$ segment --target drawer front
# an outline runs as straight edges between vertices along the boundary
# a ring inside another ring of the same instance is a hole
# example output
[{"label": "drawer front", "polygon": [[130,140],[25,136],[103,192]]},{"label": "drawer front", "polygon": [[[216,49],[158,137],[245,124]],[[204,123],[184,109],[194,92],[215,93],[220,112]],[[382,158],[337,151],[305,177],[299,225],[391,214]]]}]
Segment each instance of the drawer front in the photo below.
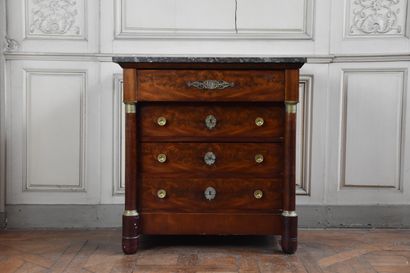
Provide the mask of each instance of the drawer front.
[{"label": "drawer front", "polygon": [[283,105],[269,106],[231,106],[194,105],[188,106],[175,104],[166,106],[148,105],[141,106],[141,136],[146,137],[250,137],[280,138],[284,136],[284,117],[285,113]]},{"label": "drawer front", "polygon": [[270,211],[281,208],[282,183],[282,179],[253,179],[229,178],[209,179],[205,178],[199,179],[184,179],[180,178],[164,179],[142,178],[141,206],[142,210],[165,211],[183,211],[198,212],[211,211],[226,212],[240,209],[242,212],[248,210]]},{"label": "drawer front", "polygon": [[284,101],[284,71],[247,70],[237,70],[232,71],[228,70],[140,70],[137,74],[137,100],[140,101]]},{"label": "drawer front", "polygon": [[158,175],[171,174],[188,177],[205,176],[221,176],[225,177],[228,175],[261,175],[269,177],[282,174],[283,166],[283,143],[180,143],[142,143],[142,172]]}]

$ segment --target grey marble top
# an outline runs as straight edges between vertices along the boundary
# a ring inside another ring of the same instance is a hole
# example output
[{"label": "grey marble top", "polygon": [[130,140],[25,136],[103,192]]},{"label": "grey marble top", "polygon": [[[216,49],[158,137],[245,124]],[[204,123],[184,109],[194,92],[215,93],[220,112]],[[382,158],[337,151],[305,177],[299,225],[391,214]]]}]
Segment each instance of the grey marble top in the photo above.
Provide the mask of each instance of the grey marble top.
[{"label": "grey marble top", "polygon": [[112,60],[117,63],[279,63],[306,63],[306,58],[302,57],[221,57],[209,57],[187,56],[176,56],[172,57],[168,56],[115,56]]}]

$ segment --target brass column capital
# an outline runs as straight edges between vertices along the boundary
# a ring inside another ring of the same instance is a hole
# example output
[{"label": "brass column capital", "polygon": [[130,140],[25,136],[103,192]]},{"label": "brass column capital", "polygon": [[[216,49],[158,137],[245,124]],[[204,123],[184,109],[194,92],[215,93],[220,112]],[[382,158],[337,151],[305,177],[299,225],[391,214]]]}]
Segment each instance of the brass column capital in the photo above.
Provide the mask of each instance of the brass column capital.
[{"label": "brass column capital", "polygon": [[125,113],[136,113],[136,108],[135,103],[125,103]]},{"label": "brass column capital", "polygon": [[284,210],[282,213],[282,216],[285,217],[297,217],[297,215],[296,211],[288,211]]},{"label": "brass column capital", "polygon": [[135,216],[139,216],[138,212],[135,210],[124,210],[123,215],[124,216],[130,217]]}]

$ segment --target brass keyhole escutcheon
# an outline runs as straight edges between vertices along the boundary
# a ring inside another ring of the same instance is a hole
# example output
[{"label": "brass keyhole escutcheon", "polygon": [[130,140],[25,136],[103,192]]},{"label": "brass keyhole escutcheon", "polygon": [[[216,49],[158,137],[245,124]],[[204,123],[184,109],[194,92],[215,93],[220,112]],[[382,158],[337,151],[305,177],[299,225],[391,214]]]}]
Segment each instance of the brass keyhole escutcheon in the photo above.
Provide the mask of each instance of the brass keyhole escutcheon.
[{"label": "brass keyhole escutcheon", "polygon": [[205,124],[208,129],[211,130],[214,128],[215,128],[217,121],[216,117],[212,115],[208,115],[205,119]]},{"label": "brass keyhole escutcheon", "polygon": [[216,159],[216,155],[212,152],[207,152],[204,156],[204,161],[207,165],[211,166],[211,165],[215,164]]},{"label": "brass keyhole escutcheon", "polygon": [[260,117],[257,117],[255,120],[255,124],[259,127],[263,126],[264,124],[264,119]]},{"label": "brass keyhole escutcheon", "polygon": [[164,117],[159,117],[157,120],[157,124],[162,127],[163,126],[165,126],[167,122],[166,118]]},{"label": "brass keyhole escutcheon", "polygon": [[158,162],[162,163],[166,162],[167,158],[168,157],[164,154],[159,154],[157,157]]},{"label": "brass keyhole escutcheon", "polygon": [[255,156],[255,161],[257,164],[261,164],[264,160],[264,159],[263,155],[259,154],[258,154],[256,155]]},{"label": "brass keyhole escutcheon", "polygon": [[216,195],[216,191],[215,188],[211,187],[207,187],[204,192],[204,195],[206,199],[210,201],[214,199]]},{"label": "brass keyhole escutcheon", "polygon": [[254,193],[254,197],[257,199],[261,199],[263,196],[263,192],[260,190],[255,190]]},{"label": "brass keyhole escutcheon", "polygon": [[158,198],[163,199],[166,197],[166,191],[163,189],[161,189],[157,191],[157,194]]}]

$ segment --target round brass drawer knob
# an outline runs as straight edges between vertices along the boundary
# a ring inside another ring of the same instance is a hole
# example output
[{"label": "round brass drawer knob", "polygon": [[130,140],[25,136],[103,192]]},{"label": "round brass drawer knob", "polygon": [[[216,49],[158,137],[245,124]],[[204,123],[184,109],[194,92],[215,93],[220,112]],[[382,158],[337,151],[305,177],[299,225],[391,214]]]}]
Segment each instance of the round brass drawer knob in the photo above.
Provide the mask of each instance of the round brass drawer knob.
[{"label": "round brass drawer knob", "polygon": [[263,126],[264,122],[264,119],[260,117],[257,117],[255,120],[255,124],[259,127]]},{"label": "round brass drawer knob", "polygon": [[159,154],[157,157],[158,162],[162,163],[166,162],[167,158],[168,157],[164,154]]},{"label": "round brass drawer knob", "polygon": [[165,126],[167,122],[166,118],[164,117],[159,117],[157,120],[157,124],[160,126]]},{"label": "round brass drawer knob", "polygon": [[158,198],[163,199],[166,197],[166,191],[163,189],[161,189],[157,191],[157,194]]},{"label": "round brass drawer knob", "polygon": [[264,160],[264,159],[263,155],[259,154],[258,154],[256,155],[255,156],[255,162],[258,164],[262,163]]},{"label": "round brass drawer knob", "polygon": [[263,196],[263,192],[260,190],[255,190],[254,193],[254,197],[257,199],[261,199]]}]

